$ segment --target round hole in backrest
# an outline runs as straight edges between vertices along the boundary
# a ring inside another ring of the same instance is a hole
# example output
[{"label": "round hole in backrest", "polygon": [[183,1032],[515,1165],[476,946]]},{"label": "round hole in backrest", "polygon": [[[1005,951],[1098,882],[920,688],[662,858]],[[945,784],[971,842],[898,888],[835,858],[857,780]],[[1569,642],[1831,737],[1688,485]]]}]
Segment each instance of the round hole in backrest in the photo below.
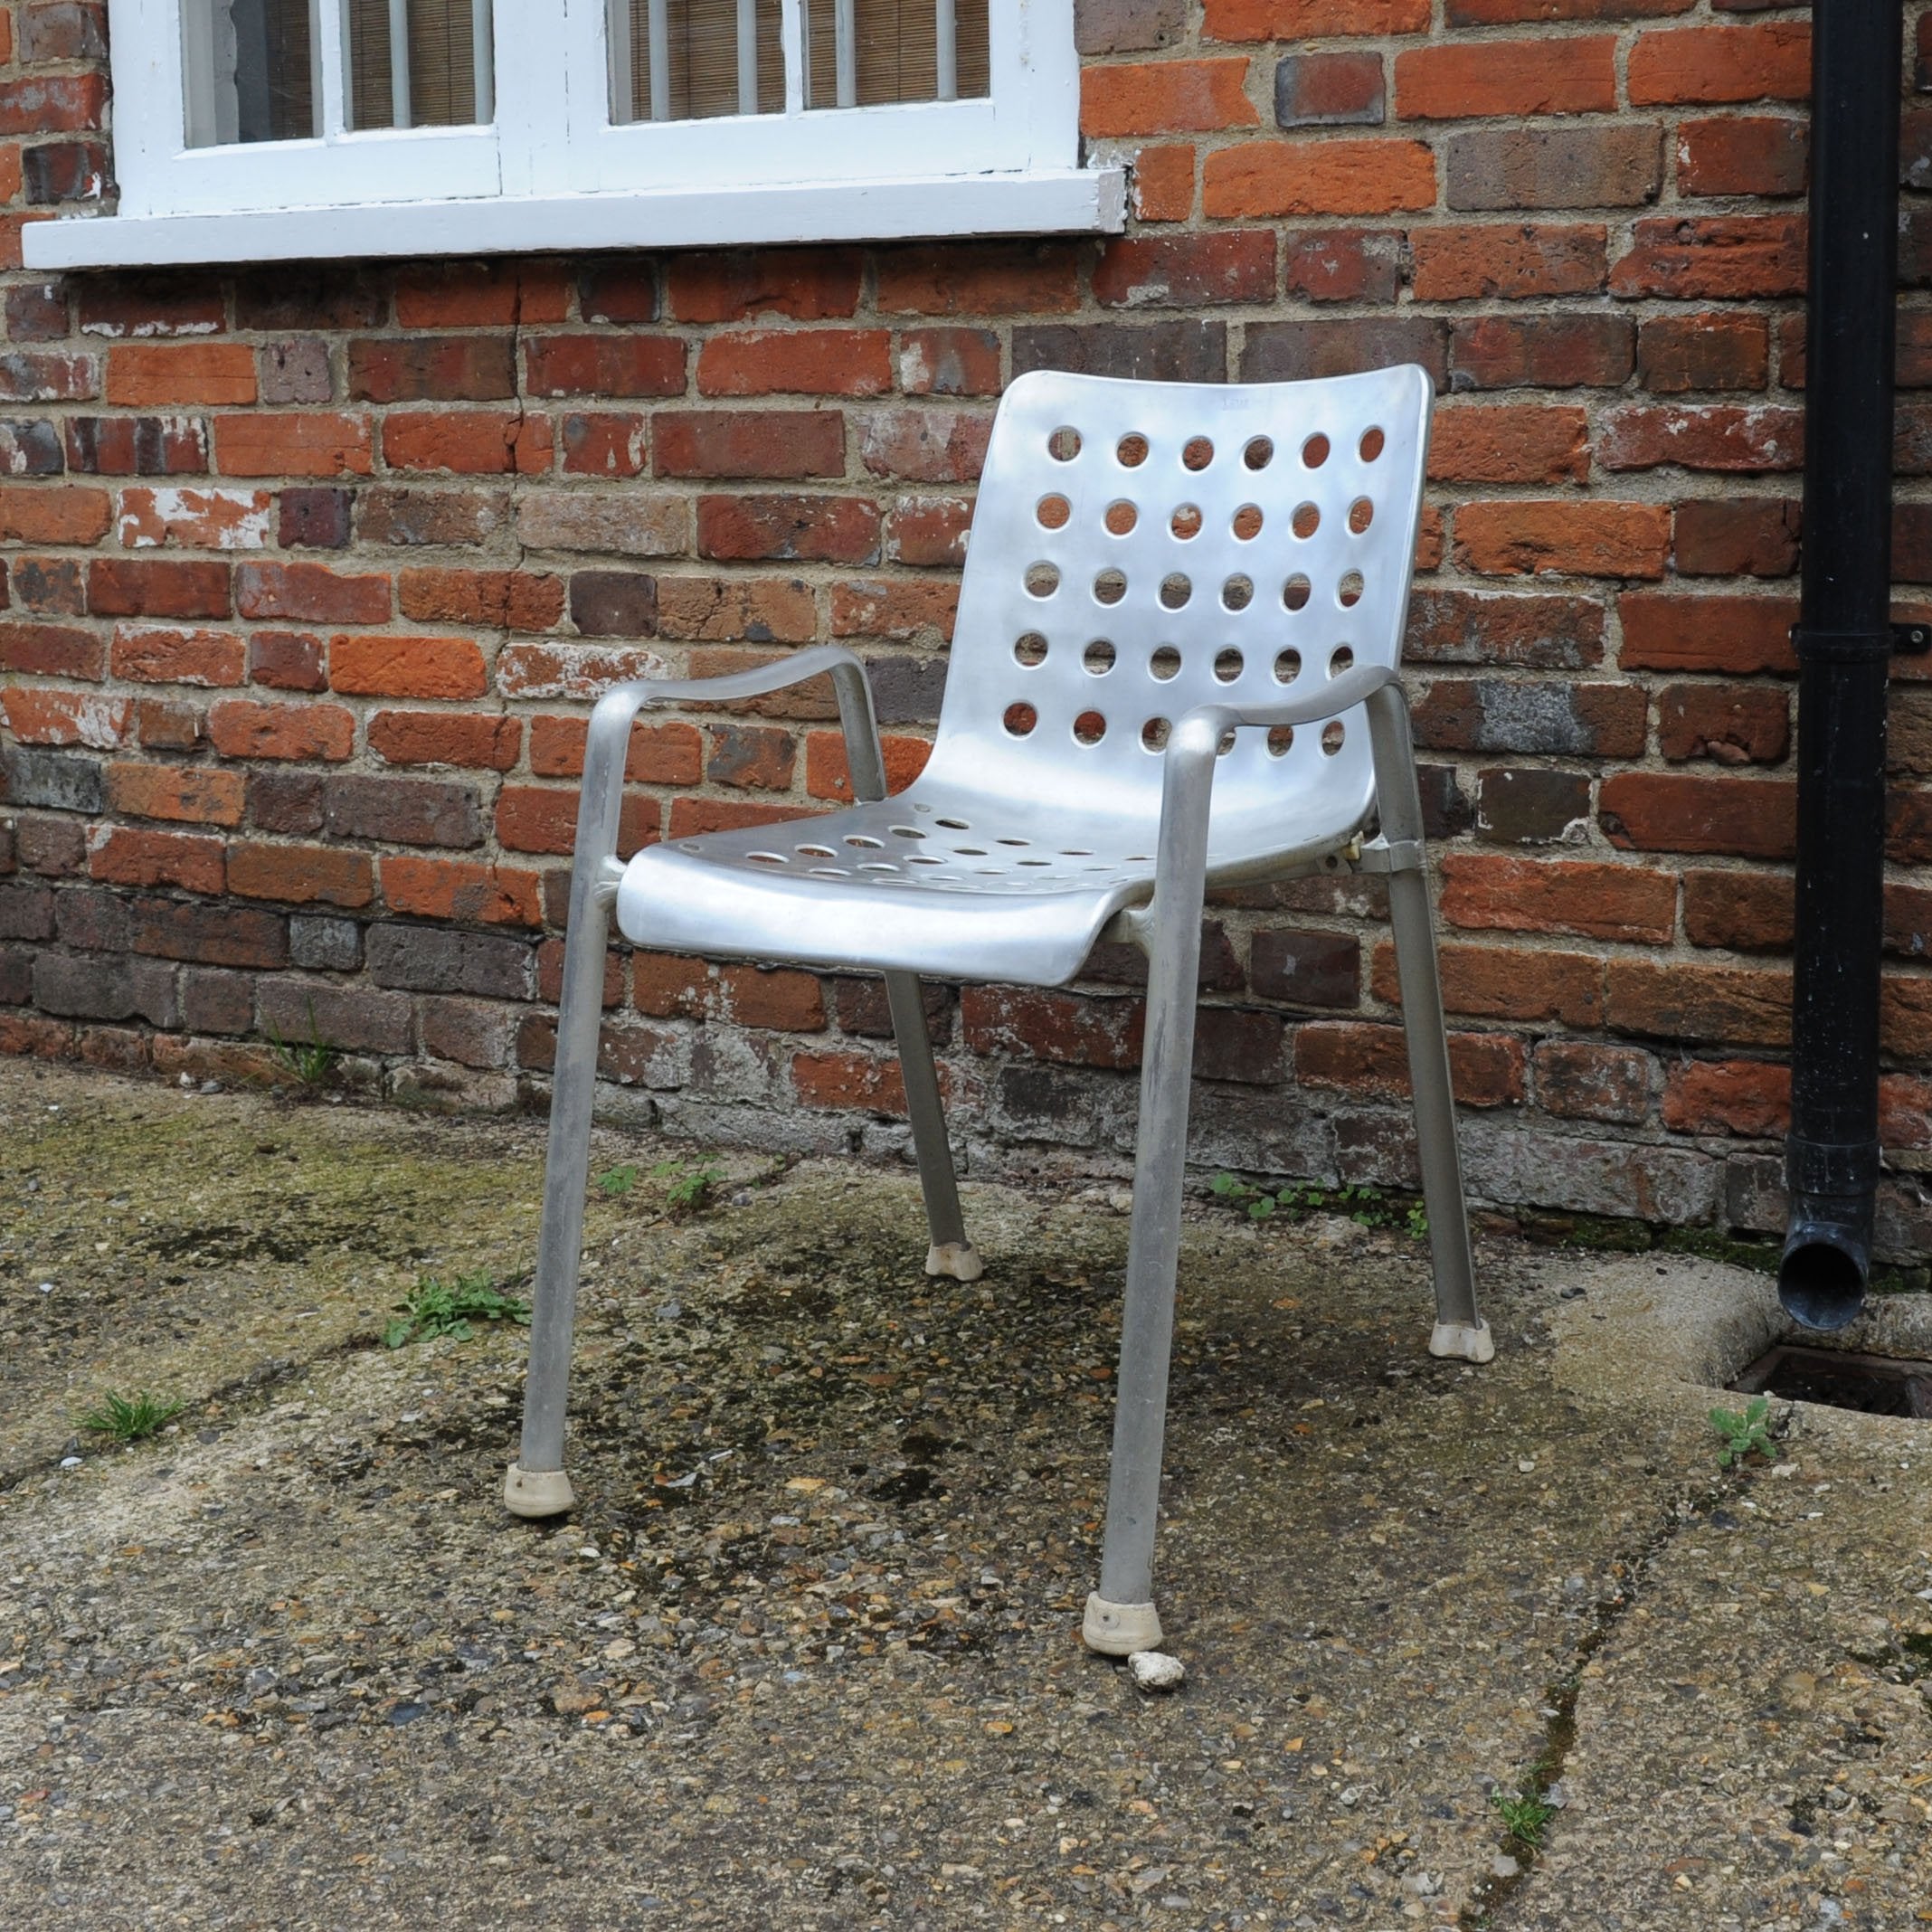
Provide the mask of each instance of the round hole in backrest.
[{"label": "round hole in backrest", "polygon": [[1259,470],[1267,467],[1274,455],[1274,443],[1267,436],[1257,436],[1248,441],[1243,450],[1243,461],[1249,470]]},{"label": "round hole in backrest", "polygon": [[1191,596],[1192,588],[1191,582],[1184,573],[1172,573],[1163,579],[1160,588],[1160,600],[1163,607],[1170,611],[1177,611],[1185,607]]},{"label": "round hole in backrest", "polygon": [[845,836],[843,842],[848,847],[868,849],[883,849],[883,840],[866,835],[854,834]]},{"label": "round hole in backrest", "polygon": [[1275,725],[1267,731],[1265,743],[1268,755],[1273,758],[1283,758],[1291,751],[1294,741],[1293,727],[1285,725]]},{"label": "round hole in backrest", "polygon": [[1104,526],[1109,534],[1117,536],[1124,536],[1132,533],[1138,522],[1138,507],[1132,502],[1123,498],[1115,500],[1108,505],[1103,516]]},{"label": "round hole in backrest", "polygon": [[1273,674],[1276,682],[1285,685],[1293,682],[1301,673],[1302,662],[1301,653],[1293,649],[1284,649],[1277,653],[1274,662]]},{"label": "round hole in backrest", "polygon": [[748,860],[767,866],[781,866],[789,862],[783,855],[762,850],[750,852],[745,855]]},{"label": "round hole in backrest", "polygon": [[1149,453],[1149,443],[1145,436],[1136,432],[1131,432],[1120,438],[1115,452],[1118,462],[1124,468],[1136,468],[1146,462]]},{"label": "round hole in backrest", "polygon": [[1154,651],[1150,660],[1150,673],[1156,680],[1163,682],[1170,680],[1178,675],[1182,666],[1181,655],[1176,648],[1163,644]]},{"label": "round hole in backrest", "polygon": [[1340,719],[1331,719],[1325,724],[1321,731],[1321,741],[1322,751],[1326,755],[1332,756],[1339,753],[1342,746],[1346,735],[1344,723]]},{"label": "round hole in backrest", "polygon": [[1351,534],[1358,535],[1364,534],[1369,527],[1373,520],[1374,511],[1372,501],[1365,497],[1355,499],[1350,505],[1348,514],[1348,526]]},{"label": "round hole in backrest", "polygon": [[1318,469],[1325,463],[1331,452],[1331,443],[1325,433],[1316,432],[1306,439],[1302,449],[1302,459],[1305,468]]},{"label": "round hole in backrest", "polygon": [[1162,751],[1168,743],[1170,728],[1169,721],[1163,717],[1151,717],[1146,721],[1141,729],[1141,741],[1146,750],[1157,753]]},{"label": "round hole in backrest", "polygon": [[1175,509],[1170,519],[1170,531],[1177,539],[1183,541],[1192,540],[1203,527],[1204,518],[1198,507],[1191,504],[1182,504]]},{"label": "round hole in backrest", "polygon": [[1192,471],[1198,471],[1206,469],[1213,460],[1214,446],[1210,439],[1202,434],[1189,439],[1183,447],[1182,460],[1184,467]]},{"label": "round hole in backrest", "polygon": [[1041,561],[1029,565],[1024,574],[1024,585],[1028,593],[1037,599],[1046,599],[1056,593],[1060,582],[1059,569],[1050,563]]},{"label": "round hole in backrest", "polygon": [[1338,585],[1337,601],[1343,609],[1351,609],[1361,601],[1365,589],[1365,580],[1359,572],[1350,571],[1343,575]]},{"label": "round hole in backrest", "polygon": [[1069,426],[1061,426],[1051,432],[1047,440],[1048,452],[1054,459],[1064,462],[1073,460],[1079,453],[1082,447],[1082,439],[1078,431]]},{"label": "round hole in backrest", "polygon": [[1319,507],[1312,502],[1305,501],[1295,508],[1291,520],[1291,527],[1295,537],[1303,540],[1312,539],[1320,526],[1321,514]]},{"label": "round hole in backrest", "polygon": [[1111,568],[1098,573],[1094,580],[1093,593],[1095,601],[1109,607],[1119,603],[1127,592],[1127,580],[1123,573]]},{"label": "round hole in backrest", "polygon": [[1340,676],[1352,668],[1355,662],[1353,649],[1346,644],[1339,647],[1331,653],[1329,663],[1328,675],[1331,678]]},{"label": "round hole in backrest", "polygon": [[819,844],[801,844],[795,848],[800,855],[811,857],[829,859],[838,856],[832,848]]},{"label": "round hole in backrest", "polygon": [[1363,434],[1359,440],[1359,452],[1361,461],[1366,464],[1374,462],[1380,455],[1386,446],[1386,437],[1380,427],[1371,426]]},{"label": "round hole in backrest", "polygon": [[1083,664],[1085,670],[1095,677],[1103,676],[1113,668],[1116,659],[1116,649],[1111,641],[1103,639],[1094,640],[1086,647],[1083,656]]},{"label": "round hole in backrest", "polygon": [[1104,737],[1108,723],[1103,714],[1094,710],[1087,710],[1078,715],[1074,722],[1073,735],[1079,743],[1085,745],[1096,744]]},{"label": "round hole in backrest", "polygon": [[1008,706],[1003,715],[1002,723],[1008,733],[1016,737],[1024,737],[1031,734],[1037,724],[1037,713],[1033,706],[1024,703],[1016,703]]},{"label": "round hole in backrest", "polygon": [[1245,666],[1245,660],[1241,651],[1229,646],[1217,653],[1213,667],[1215,678],[1221,683],[1232,683],[1240,677]]},{"label": "round hole in backrest", "polygon": [[1283,589],[1283,602],[1290,611],[1298,611],[1308,605],[1312,592],[1311,580],[1305,574],[1296,573],[1287,579]]},{"label": "round hole in backrest", "polygon": [[1062,495],[1052,493],[1041,497],[1036,507],[1037,520],[1045,529],[1056,530],[1065,526],[1071,514],[1071,507],[1067,498]]},{"label": "round hole in backrest", "polygon": [[1223,730],[1217,741],[1216,749],[1217,757],[1225,757],[1234,750],[1236,740],[1236,734],[1233,726]]},{"label": "round hole in backrest", "polygon": [[1047,639],[1037,631],[1029,631],[1021,635],[1015,642],[1013,652],[1016,661],[1023,667],[1035,668],[1046,660],[1048,649]]},{"label": "round hole in backrest", "polygon": [[1236,510],[1231,520],[1232,534],[1238,541],[1250,541],[1258,536],[1264,526],[1264,516],[1258,507],[1253,504],[1244,504]]},{"label": "round hole in backrest", "polygon": [[1254,588],[1252,580],[1245,574],[1236,573],[1225,580],[1221,592],[1221,601],[1224,608],[1230,611],[1237,612],[1246,609],[1253,601]]}]

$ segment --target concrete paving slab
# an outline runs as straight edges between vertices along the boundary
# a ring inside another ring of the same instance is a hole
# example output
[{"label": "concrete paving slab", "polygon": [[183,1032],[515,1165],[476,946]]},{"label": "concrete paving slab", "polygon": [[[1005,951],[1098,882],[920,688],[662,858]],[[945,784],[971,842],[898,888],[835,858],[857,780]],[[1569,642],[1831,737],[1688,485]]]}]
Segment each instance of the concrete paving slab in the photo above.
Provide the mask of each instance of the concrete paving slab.
[{"label": "concrete paving slab", "polygon": [[[693,1151],[601,1132],[592,1170],[639,1169],[628,1192],[593,1195],[572,1454],[582,1509],[561,1527],[511,1523],[496,1499],[514,1444],[522,1331],[381,1347],[388,1310],[418,1274],[484,1270],[514,1291],[534,1245],[541,1128],[166,1088],[0,1062],[0,1305],[9,1335],[0,1438],[0,1922],[223,1927],[1905,1927],[1932,1919],[1932,1495],[1921,1427],[1801,1407],[1779,1466],[1722,1473],[1700,1386],[1776,1321],[1760,1279],[1711,1264],[1485,1244],[1481,1271],[1500,1356],[1482,1371],[1429,1359],[1426,1262],[1417,1243],[1339,1219],[1256,1226],[1204,1201],[1186,1229],[1160,1593],[1186,1688],[1150,1697],[1075,1635],[1095,1567],[1126,1220],[1105,1198],[967,1187],[984,1281],[927,1281],[915,1182],[903,1170],[722,1155],[711,1207],[674,1218],[653,1164]],[[125,1451],[77,1436],[72,1417],[104,1388],[141,1386],[190,1403],[168,1433]],[[1492,1799],[1556,1779],[1540,1852],[1507,1838]],[[1900,1300],[1870,1330],[1893,1342],[1921,1332],[1923,1305]]]}]

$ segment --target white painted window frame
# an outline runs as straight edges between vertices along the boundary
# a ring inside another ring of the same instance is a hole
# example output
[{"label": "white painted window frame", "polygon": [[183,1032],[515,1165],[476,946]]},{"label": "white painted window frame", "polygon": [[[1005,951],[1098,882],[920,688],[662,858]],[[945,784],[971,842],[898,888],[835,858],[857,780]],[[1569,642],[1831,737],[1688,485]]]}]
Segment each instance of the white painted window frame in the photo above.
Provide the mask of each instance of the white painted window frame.
[{"label": "white painted window frame", "polygon": [[28,266],[48,267],[890,238],[897,236],[1118,231],[1125,214],[1122,169],[1078,167],[1078,71],[1070,0],[990,0],[990,98],[864,108],[804,109],[800,77],[803,0],[783,0],[782,32],[790,66],[785,112],[703,120],[612,122],[607,0],[496,0],[495,123],[486,128],[345,130],[342,0],[313,0],[323,132],[312,139],[193,147],[186,146],[182,10],[197,0],[109,0],[118,213],[28,224],[23,238]]}]

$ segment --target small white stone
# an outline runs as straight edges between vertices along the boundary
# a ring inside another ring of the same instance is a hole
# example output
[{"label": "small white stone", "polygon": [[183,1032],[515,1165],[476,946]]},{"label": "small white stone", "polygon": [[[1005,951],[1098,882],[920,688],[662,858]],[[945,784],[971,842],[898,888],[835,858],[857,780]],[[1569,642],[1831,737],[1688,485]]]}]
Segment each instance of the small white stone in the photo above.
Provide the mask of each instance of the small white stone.
[{"label": "small white stone", "polygon": [[69,1470],[81,1467],[83,1459],[76,1454],[61,1459],[59,1465],[62,1470]]},{"label": "small white stone", "polygon": [[1147,1691],[1165,1692],[1179,1689],[1185,1680],[1185,1667],[1178,1658],[1158,1651],[1143,1651],[1131,1653],[1128,1660],[1129,1667],[1139,1688]]},{"label": "small white stone", "polygon": [[1519,1875],[1521,1869],[1518,1861],[1510,1855],[1499,1852],[1492,1858],[1490,1869],[1492,1876],[1501,1880],[1511,1879]]},{"label": "small white stone", "polygon": [[1537,1466],[1535,1459],[1524,1458],[1519,1460],[1517,1465],[1519,1472],[1527,1474],[1534,1472]]}]

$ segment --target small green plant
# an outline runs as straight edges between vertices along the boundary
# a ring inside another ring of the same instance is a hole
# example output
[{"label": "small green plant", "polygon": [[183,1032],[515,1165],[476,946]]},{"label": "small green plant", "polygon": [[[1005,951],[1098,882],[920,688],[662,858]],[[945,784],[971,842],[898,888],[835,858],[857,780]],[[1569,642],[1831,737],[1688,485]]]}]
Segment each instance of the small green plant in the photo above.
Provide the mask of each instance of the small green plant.
[{"label": "small green plant", "polygon": [[1509,1834],[1521,1844],[1533,1850],[1540,1847],[1545,1828],[1556,1809],[1533,1791],[1506,1792],[1499,1785],[1491,1791],[1490,1802]]},{"label": "small green plant", "polygon": [[1769,1397],[1761,1395],[1754,1397],[1741,1413],[1715,1406],[1709,1413],[1710,1424],[1724,1439],[1717,1456],[1720,1468],[1728,1468],[1756,1450],[1770,1460],[1776,1460],[1778,1452],[1768,1433]]},{"label": "small green plant", "polygon": [[474,1321],[508,1321],[527,1327],[531,1317],[528,1302],[501,1293],[485,1271],[458,1276],[452,1285],[431,1276],[421,1276],[413,1291],[397,1305],[398,1314],[385,1325],[381,1338],[387,1348],[396,1349],[413,1340],[448,1336],[459,1340],[471,1339]]},{"label": "small green plant", "polygon": [[128,1397],[111,1390],[104,1392],[97,1407],[79,1419],[80,1428],[112,1437],[116,1441],[128,1444],[153,1436],[186,1406],[185,1401],[162,1398],[144,1390]]},{"label": "small green plant", "polygon": [[1274,1190],[1253,1185],[1228,1172],[1218,1173],[1210,1183],[1210,1193],[1255,1220],[1268,1219],[1280,1211],[1297,1222],[1317,1213],[1340,1214],[1368,1228],[1397,1229],[1418,1240],[1426,1237],[1428,1225],[1425,1211],[1419,1202],[1403,1203],[1368,1185],[1349,1185],[1331,1189],[1312,1184],[1291,1185]]},{"label": "small green plant", "polygon": [[598,1187],[606,1197],[621,1198],[631,1192],[637,1181],[639,1169],[634,1165],[620,1165],[608,1170],[599,1178]]},{"label": "small green plant", "polygon": [[665,1197],[666,1207],[675,1217],[696,1213],[707,1204],[712,1189],[724,1177],[723,1169],[702,1163],[688,1164],[669,1158],[654,1165],[649,1171],[653,1178],[670,1179]]},{"label": "small green plant", "polygon": [[312,999],[308,1002],[308,1040],[285,1040],[271,1022],[265,1027],[275,1060],[291,1075],[305,1093],[316,1094],[329,1084],[341,1056],[341,1049],[324,1038],[319,1028]]}]

